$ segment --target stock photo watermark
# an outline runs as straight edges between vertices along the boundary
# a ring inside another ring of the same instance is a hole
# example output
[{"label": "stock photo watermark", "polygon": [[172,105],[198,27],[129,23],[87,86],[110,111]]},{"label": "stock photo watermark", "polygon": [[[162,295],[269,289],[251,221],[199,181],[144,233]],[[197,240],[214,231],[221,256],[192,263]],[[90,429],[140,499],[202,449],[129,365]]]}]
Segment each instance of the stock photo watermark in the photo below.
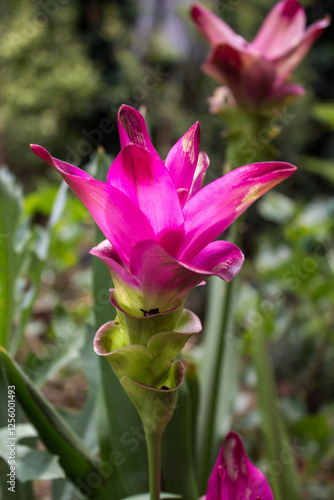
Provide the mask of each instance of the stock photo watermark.
[{"label": "stock photo watermark", "polygon": [[9,384],[7,394],[7,438],[8,458],[7,462],[9,467],[9,473],[7,473],[7,477],[8,491],[15,493],[16,483],[16,443],[17,439],[16,434],[16,403],[15,386]]}]

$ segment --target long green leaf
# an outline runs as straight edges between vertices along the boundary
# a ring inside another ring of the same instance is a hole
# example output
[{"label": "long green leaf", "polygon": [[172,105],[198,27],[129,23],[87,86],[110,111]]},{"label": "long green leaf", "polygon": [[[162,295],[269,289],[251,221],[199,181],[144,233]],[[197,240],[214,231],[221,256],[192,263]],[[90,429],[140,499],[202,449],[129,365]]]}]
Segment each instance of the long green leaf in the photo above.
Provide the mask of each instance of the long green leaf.
[{"label": "long green leaf", "polygon": [[[99,360],[94,351],[92,346],[93,342],[93,329],[89,324],[84,333],[84,341],[82,347],[77,353],[86,377],[88,385],[88,390],[83,408],[79,414],[67,413],[63,415],[65,420],[82,440],[89,450],[99,451],[97,432],[98,411],[99,413],[98,401],[100,378]],[[52,488],[52,499],[57,500],[60,498],[65,498],[69,500],[78,500],[83,497],[76,491],[71,483],[67,479],[53,481]],[[113,492],[113,498],[115,498],[114,490]]]},{"label": "long green leaf", "polygon": [[253,335],[254,357],[257,374],[257,391],[259,407],[262,421],[262,427],[266,439],[267,457],[269,461],[269,472],[268,476],[274,491],[275,500],[300,500],[300,490],[294,458],[277,404],[277,392],[273,372],[267,352],[265,336],[263,329],[259,328]]},{"label": "long green leaf", "polygon": [[0,344],[7,348],[9,344],[15,308],[14,289],[14,285],[18,270],[18,261],[19,257],[15,247],[15,233],[18,226],[19,220],[22,210],[22,194],[13,177],[6,169],[1,169],[0,172]]},{"label": "long green leaf", "polygon": [[[215,459],[217,438],[216,433],[218,427],[217,422],[221,420],[218,411],[218,407],[224,407],[224,419],[230,414],[234,393],[222,393],[221,378],[225,353],[228,349],[227,340],[227,334],[231,335],[233,323],[232,305],[234,290],[234,280],[230,283],[225,283],[218,278],[212,277],[209,286],[209,297],[208,318],[204,328],[204,348],[202,364],[202,372],[200,376],[200,400],[197,430],[197,461],[200,474],[199,481],[201,494],[205,493],[208,478]],[[235,385],[231,380],[232,373],[229,373],[229,384]]]},{"label": "long green leaf", "polygon": [[[0,359],[2,368],[5,372],[9,385],[14,385],[16,397],[28,417],[37,430],[43,442],[48,450],[53,454],[59,456],[59,461],[66,474],[76,486],[86,488],[86,492],[90,492],[91,498],[98,500],[106,499],[105,485],[97,461],[87,450],[79,439],[52,407],[44,397],[32,384],[16,363],[14,362],[3,348],[0,348]],[[86,484],[92,476],[102,483],[98,488],[93,488]]]}]

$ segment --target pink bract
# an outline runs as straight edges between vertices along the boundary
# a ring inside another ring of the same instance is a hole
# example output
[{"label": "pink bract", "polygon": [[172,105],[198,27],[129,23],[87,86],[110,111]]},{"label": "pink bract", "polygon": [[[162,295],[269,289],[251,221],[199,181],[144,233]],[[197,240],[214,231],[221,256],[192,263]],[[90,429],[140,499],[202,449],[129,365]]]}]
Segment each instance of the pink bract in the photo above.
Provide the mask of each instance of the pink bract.
[{"label": "pink bract", "polygon": [[306,18],[304,9],[297,0],[284,0],[275,5],[264,21],[254,40],[250,43],[237,34],[220,18],[199,4],[194,4],[191,11],[192,17],[197,27],[210,44],[212,49],[207,59],[202,66],[203,71],[231,89],[236,100],[241,107],[250,108],[255,108],[260,104],[265,106],[283,102],[288,98],[294,97],[304,93],[304,88],[287,80],[291,73],[307,53],[311,46],[324,29],[330,24],[330,18],[327,16],[306,27]]},{"label": "pink bract", "polygon": [[265,477],[249,460],[245,452],[242,441],[239,435],[234,432],[230,432],[226,437],[223,444],[209,481],[207,492],[205,500],[231,500],[242,499],[247,500],[274,500],[273,494]]},{"label": "pink bract", "polygon": [[72,190],[85,205],[107,239],[90,252],[105,262],[112,275],[120,305],[131,314],[138,315],[141,309],[167,311],[180,305],[190,290],[199,284],[209,275],[216,275],[229,282],[241,268],[244,258],[240,249],[233,244],[222,240],[213,241],[258,198],[274,186],[291,175],[297,169],[292,164],[278,162],[259,163],[238,168],[204,187],[202,185],[209,162],[207,155],[199,151],[200,129],[197,123],[173,146],[164,163],[160,158],[150,140],[143,116],[133,108],[124,105],[119,109],[118,124],[121,141],[121,151],[110,166],[106,183],[96,180],[81,169],[54,158],[42,146],[32,145],[33,151],[61,174]]}]

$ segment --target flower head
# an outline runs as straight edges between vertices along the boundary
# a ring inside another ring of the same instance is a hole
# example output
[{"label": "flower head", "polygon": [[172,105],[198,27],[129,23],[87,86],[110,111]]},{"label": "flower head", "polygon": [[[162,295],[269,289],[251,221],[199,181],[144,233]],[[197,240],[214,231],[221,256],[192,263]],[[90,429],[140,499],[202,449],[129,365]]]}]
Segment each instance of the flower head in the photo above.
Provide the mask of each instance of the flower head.
[{"label": "flower head", "polygon": [[306,18],[304,9],[297,0],[284,0],[275,5],[264,21],[254,40],[250,43],[236,33],[220,18],[199,4],[194,4],[191,13],[193,19],[197,27],[211,45],[212,50],[202,67],[203,71],[231,89],[238,104],[242,107],[255,109],[260,105],[265,106],[285,102],[286,99],[303,94],[304,89],[288,80],[292,71],[304,57],[313,43],[330,21],[328,16],[319,20],[306,28]]},{"label": "flower head", "polygon": [[105,262],[112,276],[115,286],[114,302],[117,307],[135,316],[142,316],[168,311],[181,305],[189,291],[211,275],[216,275],[227,281],[231,280],[242,266],[244,258],[240,249],[233,244],[222,240],[214,241],[249,205],[275,185],[291,175],[297,168],[287,163],[273,162],[254,164],[238,168],[204,187],[202,185],[209,162],[207,155],[199,152],[200,132],[198,122],[173,146],[164,163],[159,157],[150,140],[144,119],[140,113],[131,107],[124,105],[119,110],[118,123],[122,149],[110,167],[106,183],[96,180],[81,169],[52,157],[43,147],[32,145],[33,151],[61,174],[70,187],[85,205],[107,239],[90,252]]},{"label": "flower head", "polygon": [[206,497],[206,500],[274,500],[273,494],[265,477],[249,460],[245,452],[243,444],[239,435],[234,432],[230,432],[226,437],[223,444],[209,481]]}]

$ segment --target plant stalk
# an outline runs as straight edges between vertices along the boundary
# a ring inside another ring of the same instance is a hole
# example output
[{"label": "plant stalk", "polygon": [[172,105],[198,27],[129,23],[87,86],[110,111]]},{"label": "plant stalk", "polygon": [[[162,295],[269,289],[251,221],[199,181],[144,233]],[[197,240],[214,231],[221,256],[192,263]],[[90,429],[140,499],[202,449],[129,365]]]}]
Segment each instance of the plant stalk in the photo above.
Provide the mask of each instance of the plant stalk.
[{"label": "plant stalk", "polygon": [[161,482],[161,443],[162,433],[147,432],[145,433],[147,446],[149,469],[149,484],[150,500],[160,500]]}]

